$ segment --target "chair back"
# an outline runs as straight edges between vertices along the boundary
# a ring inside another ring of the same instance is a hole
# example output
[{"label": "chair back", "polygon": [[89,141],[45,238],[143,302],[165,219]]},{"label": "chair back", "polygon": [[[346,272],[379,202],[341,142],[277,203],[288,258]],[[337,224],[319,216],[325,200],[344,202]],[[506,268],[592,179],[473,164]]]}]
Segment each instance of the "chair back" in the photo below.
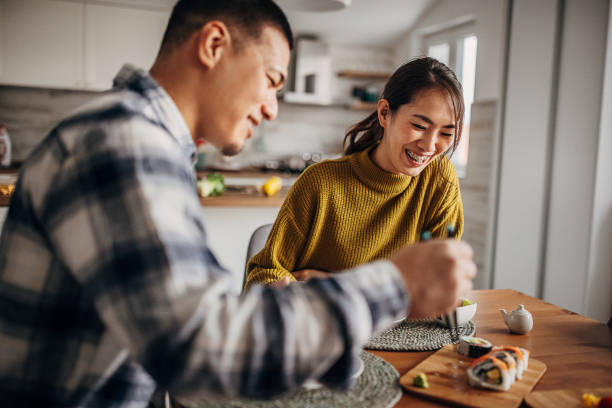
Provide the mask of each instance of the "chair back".
[{"label": "chair back", "polygon": [[247,270],[248,261],[257,253],[264,247],[273,224],[264,224],[255,229],[251,236],[248,244],[246,257],[245,264],[245,268],[243,282],[243,289],[246,282]]}]

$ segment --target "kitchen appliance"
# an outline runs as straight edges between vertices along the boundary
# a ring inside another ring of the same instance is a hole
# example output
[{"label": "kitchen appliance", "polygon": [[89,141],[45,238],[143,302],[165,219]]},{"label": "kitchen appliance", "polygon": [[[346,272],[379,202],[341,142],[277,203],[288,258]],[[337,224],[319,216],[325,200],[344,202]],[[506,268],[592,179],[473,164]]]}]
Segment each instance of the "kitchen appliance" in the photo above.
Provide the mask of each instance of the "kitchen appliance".
[{"label": "kitchen appliance", "polygon": [[330,104],[332,99],[331,94],[331,61],[328,44],[320,41],[314,38],[306,37],[300,37],[296,39],[295,56],[293,63],[294,73],[289,85],[290,89],[282,95],[285,102],[292,103],[305,103],[325,105]]}]

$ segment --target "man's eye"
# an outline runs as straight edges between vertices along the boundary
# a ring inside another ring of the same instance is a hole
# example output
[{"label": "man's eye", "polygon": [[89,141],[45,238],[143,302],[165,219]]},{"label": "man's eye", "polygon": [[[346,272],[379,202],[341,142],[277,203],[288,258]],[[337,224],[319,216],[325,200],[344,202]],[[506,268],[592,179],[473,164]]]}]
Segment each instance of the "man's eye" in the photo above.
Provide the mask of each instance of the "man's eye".
[{"label": "man's eye", "polygon": [[420,130],[425,130],[426,128],[424,126],[414,123],[411,124],[416,128]]}]

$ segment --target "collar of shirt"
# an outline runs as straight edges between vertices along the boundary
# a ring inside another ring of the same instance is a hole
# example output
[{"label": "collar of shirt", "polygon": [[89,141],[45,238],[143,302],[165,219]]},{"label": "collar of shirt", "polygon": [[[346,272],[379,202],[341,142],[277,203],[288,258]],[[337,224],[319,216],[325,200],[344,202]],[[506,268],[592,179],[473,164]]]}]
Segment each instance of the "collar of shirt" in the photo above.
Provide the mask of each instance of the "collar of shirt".
[{"label": "collar of shirt", "polygon": [[178,108],[172,99],[163,88],[154,79],[149,73],[130,64],[125,64],[114,78],[113,85],[114,89],[128,89],[144,96],[150,103],[149,107],[144,110],[145,115],[162,126],[177,140],[194,165],[197,159],[196,154],[196,148],[191,134],[185,121]]}]

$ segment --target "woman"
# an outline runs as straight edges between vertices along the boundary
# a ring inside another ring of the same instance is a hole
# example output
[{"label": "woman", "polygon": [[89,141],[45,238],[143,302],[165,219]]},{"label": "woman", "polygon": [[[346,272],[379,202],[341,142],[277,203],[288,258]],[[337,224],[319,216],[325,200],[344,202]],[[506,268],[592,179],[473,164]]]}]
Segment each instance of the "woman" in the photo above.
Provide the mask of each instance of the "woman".
[{"label": "woman", "polygon": [[387,82],[375,112],[349,129],[344,139],[345,155],[340,159],[325,161],[308,167],[293,185],[279,212],[264,248],[248,262],[246,289],[256,283],[268,284],[326,276],[330,273],[391,255],[406,244],[418,241],[422,232],[429,231],[433,237],[447,237],[447,226],[453,226],[459,239],[463,230],[463,214],[457,175],[446,154],[452,154],[460,141],[464,108],[461,86],[453,72],[447,66],[432,58],[417,58],[398,68]]}]

